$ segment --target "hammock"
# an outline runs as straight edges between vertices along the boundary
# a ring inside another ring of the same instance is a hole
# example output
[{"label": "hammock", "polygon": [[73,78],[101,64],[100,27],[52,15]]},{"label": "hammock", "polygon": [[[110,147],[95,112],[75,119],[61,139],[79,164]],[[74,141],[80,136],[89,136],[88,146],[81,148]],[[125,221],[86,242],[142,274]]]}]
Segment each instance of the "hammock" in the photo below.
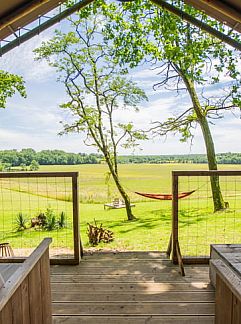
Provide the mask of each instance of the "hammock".
[{"label": "hammock", "polygon": [[[148,193],[134,192],[137,194],[148,198],[162,200],[172,200],[173,196],[172,194],[156,194]],[[188,192],[183,192],[179,194],[178,195],[178,199],[181,199],[186,197],[190,195],[196,191],[197,190],[193,190]]]}]

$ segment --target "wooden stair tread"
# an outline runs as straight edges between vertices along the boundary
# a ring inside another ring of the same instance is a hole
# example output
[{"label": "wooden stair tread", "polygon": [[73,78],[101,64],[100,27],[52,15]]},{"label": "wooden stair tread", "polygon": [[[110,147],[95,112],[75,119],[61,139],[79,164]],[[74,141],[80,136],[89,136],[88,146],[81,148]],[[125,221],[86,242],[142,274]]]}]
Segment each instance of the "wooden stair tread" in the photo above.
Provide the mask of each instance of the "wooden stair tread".
[{"label": "wooden stair tread", "polygon": [[79,266],[51,266],[51,276],[53,319],[53,324],[66,323],[73,324],[77,323],[124,324],[142,324],[146,323],[157,324],[182,324],[186,323],[191,324],[201,323],[214,324],[214,290],[209,281],[209,270],[207,266],[186,266],[186,277],[181,277],[178,271],[178,267],[173,265],[163,254],[152,252],[146,252],[134,253],[128,252],[126,253],[116,253],[90,254],[84,257]]},{"label": "wooden stair tread", "polygon": [[164,301],[173,302],[179,301],[192,302],[214,302],[214,292],[212,291],[208,292],[204,291],[190,292],[189,291],[185,292],[153,292],[137,293],[121,292],[117,294],[109,292],[103,292],[97,293],[85,292],[87,293],[77,291],[73,292],[52,292],[53,300],[57,301],[65,301],[69,302],[76,301],[88,302],[110,301],[114,302],[115,301],[135,301],[158,302]]},{"label": "wooden stair tread", "polygon": [[168,315],[166,314],[175,315],[184,315],[188,314],[193,315],[214,315],[214,302],[200,303],[188,303],[184,302],[174,303],[161,302],[157,303],[141,302],[135,302],[131,303],[127,302],[123,303],[119,302],[113,303],[114,302],[102,303],[75,302],[67,303],[62,303],[54,302],[52,306],[53,310],[53,315],[60,315],[58,314],[70,315],[74,314],[76,315],[80,315],[84,314],[89,315],[93,314],[114,315],[122,314],[135,315],[141,314],[150,315]]},{"label": "wooden stair tread", "polygon": [[136,316],[110,316],[112,317],[106,316],[102,316],[98,315],[96,316],[55,316],[53,319],[53,324],[60,324],[64,323],[73,324],[94,324],[98,323],[103,324],[147,324],[145,323],[152,324],[214,324],[214,316],[155,316],[142,316],[144,315]]}]

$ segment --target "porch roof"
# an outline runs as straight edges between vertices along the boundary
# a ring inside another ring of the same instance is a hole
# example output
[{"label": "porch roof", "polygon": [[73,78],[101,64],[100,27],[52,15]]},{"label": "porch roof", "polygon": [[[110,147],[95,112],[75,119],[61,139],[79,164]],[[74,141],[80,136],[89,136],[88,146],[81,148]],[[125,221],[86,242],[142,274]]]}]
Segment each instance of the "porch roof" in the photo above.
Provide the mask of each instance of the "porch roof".
[{"label": "porch roof", "polygon": [[[56,7],[61,3],[65,2],[65,0],[9,0],[0,2],[0,39],[3,39],[10,35],[19,28],[23,27],[37,19],[40,15],[44,15]],[[185,2],[192,5],[198,9],[204,10],[209,15],[225,23],[239,32],[241,32],[241,4],[240,0],[227,0],[223,1],[219,0],[185,0]]]}]

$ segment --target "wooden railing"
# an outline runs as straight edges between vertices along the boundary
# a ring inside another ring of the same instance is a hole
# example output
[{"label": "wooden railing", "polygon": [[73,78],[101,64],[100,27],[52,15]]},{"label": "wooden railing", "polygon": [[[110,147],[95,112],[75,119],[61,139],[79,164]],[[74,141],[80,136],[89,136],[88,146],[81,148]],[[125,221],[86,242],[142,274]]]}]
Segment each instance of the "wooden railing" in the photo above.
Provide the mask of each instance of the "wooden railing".
[{"label": "wooden railing", "polygon": [[[169,244],[167,251],[168,255],[172,255],[172,260],[174,264],[179,264],[180,268],[180,272],[184,275],[184,268],[183,264],[192,264],[209,263],[209,256],[187,256],[183,257],[181,252],[182,250],[182,246],[180,246],[179,239],[180,229],[179,200],[178,193],[179,195],[179,177],[190,177],[191,180],[193,176],[194,177],[208,177],[210,180],[210,177],[215,176],[220,178],[225,177],[228,184],[228,177],[241,177],[241,171],[237,170],[225,171],[224,170],[218,171],[208,171],[204,170],[198,171],[172,171],[172,193],[173,197],[172,202],[172,231]],[[194,188],[196,192],[198,195],[198,188]],[[233,243],[231,242],[217,242],[220,243]]]},{"label": "wooden railing", "polygon": [[215,311],[215,324],[241,324],[241,282],[240,275],[237,274],[221,260],[217,259],[218,260],[211,260],[211,265],[215,270],[216,274],[216,278]]},{"label": "wooden railing", "polygon": [[26,260],[18,268],[6,282],[2,288],[0,288],[0,323],[7,324],[19,323],[20,324],[51,324],[52,322],[51,300],[50,277],[49,246],[51,242],[51,238],[45,238],[42,242]]},{"label": "wooden railing", "polygon": [[[50,257],[51,264],[79,264],[80,259],[83,255],[83,249],[80,236],[79,211],[79,189],[78,176],[79,176],[78,172],[0,172],[0,179],[10,179],[37,178],[35,179],[42,178],[46,178],[47,180],[53,178],[59,179],[64,178],[69,178],[71,182],[71,191],[70,191],[72,199],[72,210],[73,220],[72,218],[73,226],[72,228],[73,232],[73,257],[69,258],[61,258],[61,256],[54,258]],[[0,258],[0,262],[22,262],[26,258],[20,257],[16,257],[12,258]]]}]

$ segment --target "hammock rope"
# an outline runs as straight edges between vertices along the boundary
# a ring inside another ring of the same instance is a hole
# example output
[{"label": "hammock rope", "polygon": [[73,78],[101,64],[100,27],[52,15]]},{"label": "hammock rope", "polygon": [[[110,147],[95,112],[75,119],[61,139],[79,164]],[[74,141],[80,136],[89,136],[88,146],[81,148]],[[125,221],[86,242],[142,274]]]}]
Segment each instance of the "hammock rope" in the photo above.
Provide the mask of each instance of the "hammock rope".
[{"label": "hammock rope", "polygon": [[[144,197],[153,199],[162,200],[171,200],[173,199],[173,195],[171,194],[162,194],[146,193],[139,192],[135,191],[135,193]],[[181,199],[186,197],[190,195],[196,191],[197,190],[191,190],[193,191],[183,192],[179,194],[178,195],[178,199]]]}]

